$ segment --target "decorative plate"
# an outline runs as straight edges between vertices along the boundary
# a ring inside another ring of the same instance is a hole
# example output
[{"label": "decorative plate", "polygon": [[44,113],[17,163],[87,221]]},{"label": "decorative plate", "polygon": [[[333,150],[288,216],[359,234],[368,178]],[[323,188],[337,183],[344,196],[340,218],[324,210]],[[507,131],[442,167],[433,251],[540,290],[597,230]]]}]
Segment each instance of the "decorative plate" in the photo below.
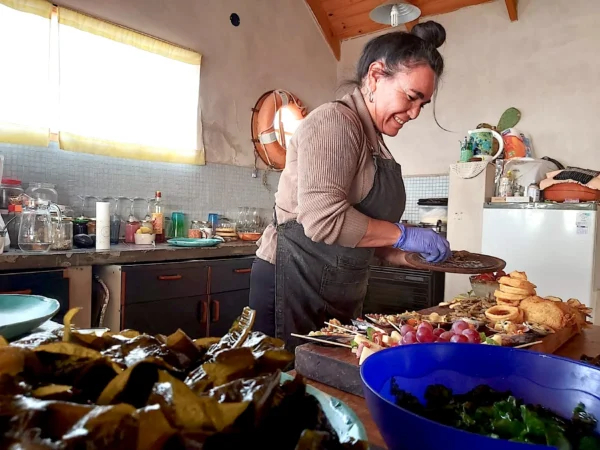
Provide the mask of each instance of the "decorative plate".
[{"label": "decorative plate", "polygon": [[491,256],[472,253],[465,251],[453,251],[451,257],[443,263],[428,263],[419,253],[408,253],[406,257],[406,261],[415,268],[440,272],[464,274],[478,274],[496,272],[505,269],[506,263],[504,260]]},{"label": "decorative plate", "polygon": [[222,238],[174,238],[167,240],[168,244],[173,246],[180,247],[213,247],[224,242]]},{"label": "decorative plate", "polygon": [[[337,433],[341,443],[350,441],[352,439],[357,440],[368,441],[367,434],[363,424],[352,409],[343,402],[307,384],[306,392],[316,398],[319,402],[326,416]],[[289,381],[294,378],[286,373],[281,373],[281,382]]]}]

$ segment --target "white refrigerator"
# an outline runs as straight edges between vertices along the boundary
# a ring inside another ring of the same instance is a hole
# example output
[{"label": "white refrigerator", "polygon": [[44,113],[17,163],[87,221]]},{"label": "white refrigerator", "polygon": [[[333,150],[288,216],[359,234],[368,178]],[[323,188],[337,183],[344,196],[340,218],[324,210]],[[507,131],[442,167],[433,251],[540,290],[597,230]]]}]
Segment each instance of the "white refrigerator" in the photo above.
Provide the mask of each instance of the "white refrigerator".
[{"label": "white refrigerator", "polygon": [[482,253],[502,258],[507,262],[506,271],[518,270],[527,272],[529,280],[538,286],[537,291],[539,296],[556,296],[565,300],[575,298],[594,309],[594,324],[600,324],[600,313],[596,313],[600,286],[600,219],[596,204],[562,204],[528,203],[520,204],[486,203],[483,212]]}]

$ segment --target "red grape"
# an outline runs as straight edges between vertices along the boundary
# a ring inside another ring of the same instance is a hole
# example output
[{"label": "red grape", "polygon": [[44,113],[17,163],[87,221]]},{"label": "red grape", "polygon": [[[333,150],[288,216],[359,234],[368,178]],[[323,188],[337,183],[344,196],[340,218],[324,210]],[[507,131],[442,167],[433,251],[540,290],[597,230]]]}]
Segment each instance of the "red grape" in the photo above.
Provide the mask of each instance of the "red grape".
[{"label": "red grape", "polygon": [[446,331],[441,334],[440,334],[439,338],[446,341],[450,341],[454,334],[452,331]]},{"label": "red grape", "polygon": [[465,343],[469,342],[467,337],[463,335],[461,335],[455,334],[450,340],[450,342],[457,343]]},{"label": "red grape", "polygon": [[442,328],[435,328],[433,331],[433,335],[436,337],[438,337],[446,331]]},{"label": "red grape", "polygon": [[412,344],[417,342],[417,338],[416,333],[415,331],[408,331],[404,336],[402,340],[402,343],[403,345],[408,344]]},{"label": "red grape", "polygon": [[460,320],[455,322],[454,322],[452,326],[452,331],[456,334],[460,334],[465,330],[470,328],[468,323],[464,321]]},{"label": "red grape", "polygon": [[424,327],[424,328],[428,328],[429,330],[433,331],[433,326],[428,322],[421,322],[418,327],[418,329]]},{"label": "red grape", "polygon": [[480,343],[481,341],[480,334],[475,330],[471,329],[467,329],[462,332],[463,336],[467,337],[468,341],[471,343]]},{"label": "red grape", "polygon": [[421,327],[417,330],[416,334],[417,340],[421,343],[428,343],[433,342],[434,338],[433,332],[429,328],[425,327]]},{"label": "red grape", "polygon": [[405,336],[408,332],[413,331],[415,331],[414,327],[408,324],[406,324],[402,326],[400,332],[401,336]]}]

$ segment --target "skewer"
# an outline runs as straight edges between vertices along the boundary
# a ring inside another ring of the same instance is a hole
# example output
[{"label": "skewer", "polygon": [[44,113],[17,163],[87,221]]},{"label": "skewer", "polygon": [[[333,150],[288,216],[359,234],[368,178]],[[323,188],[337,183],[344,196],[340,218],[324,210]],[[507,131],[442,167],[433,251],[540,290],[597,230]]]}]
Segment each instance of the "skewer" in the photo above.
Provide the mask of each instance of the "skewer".
[{"label": "skewer", "polygon": [[350,345],[346,344],[339,343],[334,341],[329,341],[320,339],[313,337],[291,333],[291,336],[304,339],[322,343],[325,344],[334,345],[342,347],[351,349],[352,348]]},{"label": "skewer", "polygon": [[524,348],[539,344],[543,342],[544,341],[538,340],[540,341],[537,341],[513,347],[513,348],[518,349]]},{"label": "skewer", "polygon": [[324,324],[331,327],[337,328],[342,330],[347,334],[354,335],[359,335],[360,333],[353,331],[347,329],[341,326],[336,325],[325,321]]},{"label": "skewer", "polygon": [[393,323],[388,319],[386,317],[386,321],[396,330],[400,333],[401,333],[401,332],[400,328]]}]

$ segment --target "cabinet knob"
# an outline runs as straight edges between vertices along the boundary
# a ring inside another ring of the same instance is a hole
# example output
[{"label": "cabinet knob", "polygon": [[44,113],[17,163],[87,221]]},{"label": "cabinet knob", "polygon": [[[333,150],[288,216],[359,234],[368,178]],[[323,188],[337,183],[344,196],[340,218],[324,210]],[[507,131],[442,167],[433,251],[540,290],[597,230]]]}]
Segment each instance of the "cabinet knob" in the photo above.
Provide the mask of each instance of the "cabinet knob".
[{"label": "cabinet knob", "polygon": [[214,322],[218,322],[220,317],[220,302],[217,300],[211,300],[211,321]]},{"label": "cabinet knob", "polygon": [[178,280],[182,279],[182,276],[180,275],[161,275],[157,277],[159,280],[164,281]]}]

